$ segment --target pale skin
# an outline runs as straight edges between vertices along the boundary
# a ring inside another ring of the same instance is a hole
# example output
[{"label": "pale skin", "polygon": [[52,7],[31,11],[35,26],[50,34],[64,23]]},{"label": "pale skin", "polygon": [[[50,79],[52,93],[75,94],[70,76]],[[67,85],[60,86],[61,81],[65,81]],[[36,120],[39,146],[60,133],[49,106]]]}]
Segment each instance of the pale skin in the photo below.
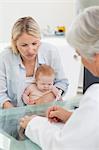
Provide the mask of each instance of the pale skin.
[{"label": "pale skin", "polygon": [[[54,81],[54,77],[53,75],[51,76],[45,76],[44,74],[40,74],[37,80],[36,79],[36,84],[32,84],[28,87],[26,89],[24,92],[22,97],[25,104],[31,105],[36,104],[36,100],[38,103],[39,99],[38,101],[39,98],[38,97],[42,98],[43,97],[47,95],[52,92],[54,94],[55,98],[58,96],[59,90],[53,85]],[[48,97],[46,101],[44,100],[41,101],[42,103],[51,101],[51,99],[48,100]],[[35,94],[36,92],[36,96],[35,98]],[[52,100],[54,100],[53,98]]]},{"label": "pale skin", "polygon": [[48,92],[48,93],[44,95],[37,99],[36,100],[35,104],[40,104],[53,101],[55,98],[55,94],[54,96],[53,92]]},{"label": "pale skin", "polygon": [[[50,122],[60,122],[65,123],[69,118],[72,114],[73,113],[66,110],[59,106],[54,106],[49,108],[48,107],[47,116]],[[35,117],[37,116],[35,115],[31,116],[26,116],[22,118],[21,118],[20,122],[20,126],[25,129],[30,121]]]},{"label": "pale skin", "polygon": [[[36,38],[26,33],[22,33],[21,37],[20,35],[16,42],[16,45],[19,52],[21,56],[23,65],[25,66],[26,71],[26,75],[27,77],[32,76],[33,76],[34,72],[35,65],[36,59],[38,53],[38,49],[40,45],[40,38]],[[6,100],[4,104],[3,103],[3,108],[5,109],[14,107],[9,100]],[[55,99],[54,98],[54,97],[52,93],[51,92],[48,96],[49,100]],[[42,99],[38,99],[37,104],[41,103],[42,101],[43,103],[43,99],[41,98]]]},{"label": "pale skin", "polygon": [[53,89],[47,92],[39,98],[35,100],[32,101],[31,104],[40,104],[50,102],[54,100],[55,100],[58,95],[57,95],[59,91],[54,85],[52,88]]},{"label": "pale skin", "polygon": [[[49,108],[47,112],[47,116],[50,122],[61,122],[66,123],[66,122],[70,117],[72,114],[73,113],[66,110],[65,109],[60,107],[61,106],[53,106]],[[86,68],[96,76],[99,76],[99,54],[96,54],[94,55],[92,60],[89,59],[84,57],[80,54],[80,51],[79,54],[81,57],[82,62]],[[28,119],[24,118],[22,118],[21,122],[20,120],[20,125],[24,128],[26,128],[30,120],[34,118],[34,115],[33,117],[29,119],[28,117]]]}]

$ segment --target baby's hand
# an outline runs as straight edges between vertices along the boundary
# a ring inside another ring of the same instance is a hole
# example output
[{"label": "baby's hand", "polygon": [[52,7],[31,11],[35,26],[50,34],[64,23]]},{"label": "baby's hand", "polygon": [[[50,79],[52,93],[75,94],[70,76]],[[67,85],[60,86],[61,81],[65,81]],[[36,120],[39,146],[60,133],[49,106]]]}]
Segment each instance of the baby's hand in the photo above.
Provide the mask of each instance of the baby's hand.
[{"label": "baby's hand", "polygon": [[57,89],[54,85],[52,88],[52,92],[53,92],[56,98],[56,100],[62,100],[61,93],[62,95],[62,90]]},{"label": "baby's hand", "polygon": [[55,86],[51,86],[53,87],[51,89],[55,96],[56,97],[58,95],[59,91]]},{"label": "baby's hand", "polygon": [[36,100],[33,100],[31,97],[28,102],[28,105],[32,105],[36,104]]},{"label": "baby's hand", "polygon": [[24,93],[23,92],[22,99],[25,104],[28,104],[29,102],[29,96],[28,96]]}]

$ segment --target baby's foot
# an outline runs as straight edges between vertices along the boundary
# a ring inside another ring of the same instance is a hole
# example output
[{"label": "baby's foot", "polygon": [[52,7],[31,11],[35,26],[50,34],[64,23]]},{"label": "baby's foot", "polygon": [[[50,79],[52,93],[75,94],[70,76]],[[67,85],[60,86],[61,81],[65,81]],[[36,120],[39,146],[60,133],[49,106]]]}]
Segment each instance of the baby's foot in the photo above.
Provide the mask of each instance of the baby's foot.
[{"label": "baby's foot", "polygon": [[25,116],[22,118],[21,118],[20,122],[20,126],[25,129],[30,121],[32,120],[33,117],[34,119],[34,115],[32,116]]}]

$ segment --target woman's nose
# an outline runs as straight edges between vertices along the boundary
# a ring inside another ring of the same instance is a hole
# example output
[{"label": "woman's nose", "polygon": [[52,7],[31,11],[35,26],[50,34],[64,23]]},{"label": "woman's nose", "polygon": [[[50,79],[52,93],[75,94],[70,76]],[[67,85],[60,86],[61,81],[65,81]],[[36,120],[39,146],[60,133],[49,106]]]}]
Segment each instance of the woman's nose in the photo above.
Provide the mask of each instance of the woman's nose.
[{"label": "woman's nose", "polygon": [[30,53],[32,53],[36,50],[35,45],[34,47],[31,43],[31,45],[29,45],[28,49]]},{"label": "woman's nose", "polygon": [[34,49],[34,45],[30,44],[29,43],[29,47],[28,45],[29,49]]}]

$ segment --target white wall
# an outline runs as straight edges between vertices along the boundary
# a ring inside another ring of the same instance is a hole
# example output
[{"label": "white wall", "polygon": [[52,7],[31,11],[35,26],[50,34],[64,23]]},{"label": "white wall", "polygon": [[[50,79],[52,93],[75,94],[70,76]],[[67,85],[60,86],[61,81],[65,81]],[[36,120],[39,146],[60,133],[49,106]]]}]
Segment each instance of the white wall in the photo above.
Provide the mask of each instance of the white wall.
[{"label": "white wall", "polygon": [[8,42],[10,38],[10,35],[11,29],[15,21],[19,18],[25,16],[31,16],[35,18],[38,22],[40,24],[41,30],[47,26],[48,25],[50,25],[51,28],[55,28],[55,26],[60,25],[64,25],[68,28],[71,23],[72,20],[74,16],[74,9],[73,0],[0,0],[0,37],[0,42]]},{"label": "white wall", "polygon": [[[13,25],[16,21],[19,18],[25,16],[31,16],[35,18],[38,22],[42,31],[48,25],[52,28],[54,28],[59,25],[63,25],[67,27],[67,31],[71,23],[75,16],[75,0],[0,0],[0,43],[4,43],[9,42],[11,35],[11,30]],[[81,79],[80,80],[81,82]]]}]

